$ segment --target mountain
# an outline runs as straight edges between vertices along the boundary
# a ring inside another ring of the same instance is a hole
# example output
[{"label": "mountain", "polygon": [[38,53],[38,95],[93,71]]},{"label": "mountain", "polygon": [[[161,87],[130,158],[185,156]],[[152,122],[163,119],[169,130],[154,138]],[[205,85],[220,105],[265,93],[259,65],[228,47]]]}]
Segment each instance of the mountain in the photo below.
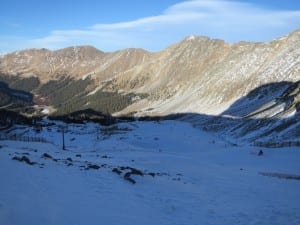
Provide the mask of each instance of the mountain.
[{"label": "mountain", "polygon": [[[269,121],[282,121],[294,131],[292,136],[299,140],[297,133],[299,129],[299,91],[300,69],[300,29],[286,36],[267,43],[257,43],[241,42],[229,44],[221,40],[204,37],[190,36],[181,41],[170,46],[162,51],[153,53],[140,49],[129,49],[113,52],[102,52],[90,46],[71,47],[55,51],[44,49],[32,49],[10,53],[0,57],[0,81],[8,84],[10,88],[29,92],[34,95],[33,101],[40,112],[55,114],[64,114],[86,109],[91,109],[105,113],[117,115],[154,116],[163,116],[180,113],[204,116],[206,123],[211,120],[205,117],[222,118],[220,129],[229,121],[234,120],[234,126],[230,123],[231,129],[237,126],[241,129],[240,120],[246,126],[244,132],[236,127],[234,135],[244,135],[256,127],[248,124],[250,120],[256,122],[265,119]],[[210,130],[215,130],[217,119],[209,123],[214,125],[206,128]],[[291,122],[286,122],[291,118],[296,118]],[[263,133],[269,133],[270,129]]]},{"label": "mountain", "polygon": [[260,87],[252,91],[246,96],[240,99],[236,102],[228,109],[218,116],[191,114],[184,115],[184,120],[191,122],[195,126],[200,127],[208,131],[217,133],[220,137],[224,138],[230,143],[235,145],[243,142],[265,147],[300,146],[300,81],[294,83],[288,82],[271,83]]}]

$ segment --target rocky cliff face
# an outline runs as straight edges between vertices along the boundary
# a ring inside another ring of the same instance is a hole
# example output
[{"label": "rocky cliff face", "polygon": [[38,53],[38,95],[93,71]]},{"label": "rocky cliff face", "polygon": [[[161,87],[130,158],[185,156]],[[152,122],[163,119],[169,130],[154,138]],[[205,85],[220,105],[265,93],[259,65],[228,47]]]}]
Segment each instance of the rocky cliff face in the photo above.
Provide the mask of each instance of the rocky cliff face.
[{"label": "rocky cliff face", "polygon": [[[127,49],[115,52],[105,53],[89,46],[71,47],[55,51],[50,51],[46,49],[33,49],[15,52],[0,57],[0,81],[6,82],[12,88],[29,91],[34,94],[36,104],[51,108],[52,113],[63,106],[65,111],[70,112],[90,108],[118,115],[159,116],[177,113],[188,113],[201,114],[231,118],[248,118],[256,119],[269,118],[283,119],[287,117],[299,117],[300,46],[300,29],[290,34],[268,43],[255,43],[241,42],[230,45],[221,40],[191,36],[171,46],[160,52],[153,53],[140,49]],[[26,87],[19,85],[27,82]],[[106,102],[103,106],[99,102]],[[118,103],[118,107],[112,106]]]}]

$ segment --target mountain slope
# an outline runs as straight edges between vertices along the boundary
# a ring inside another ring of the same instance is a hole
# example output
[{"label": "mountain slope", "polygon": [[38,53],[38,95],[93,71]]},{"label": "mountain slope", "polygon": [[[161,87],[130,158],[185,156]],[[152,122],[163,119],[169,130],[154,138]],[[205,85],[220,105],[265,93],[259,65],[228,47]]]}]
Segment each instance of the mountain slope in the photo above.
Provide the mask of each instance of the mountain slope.
[{"label": "mountain slope", "polygon": [[222,115],[215,117],[205,115],[191,114],[184,116],[184,120],[190,121],[196,126],[203,128],[208,131],[215,132],[221,137],[235,144],[239,144],[242,142],[249,142],[260,146],[271,147],[294,146],[300,146],[300,81],[294,83],[285,82],[268,84],[252,91],[252,92],[243,98],[236,102],[226,111]]}]

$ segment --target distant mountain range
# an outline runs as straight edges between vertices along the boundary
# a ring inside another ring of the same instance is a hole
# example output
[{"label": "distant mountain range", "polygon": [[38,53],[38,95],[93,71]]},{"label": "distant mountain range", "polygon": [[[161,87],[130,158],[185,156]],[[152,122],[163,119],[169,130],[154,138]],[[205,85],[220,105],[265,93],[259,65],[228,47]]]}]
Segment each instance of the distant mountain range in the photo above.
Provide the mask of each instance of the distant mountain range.
[{"label": "distant mountain range", "polygon": [[[253,130],[260,130],[270,138],[276,136],[276,131],[281,127],[280,131],[277,135],[283,138],[289,134],[291,138],[286,139],[295,143],[300,140],[300,125],[299,121],[300,101],[300,29],[290,34],[268,43],[257,43],[241,42],[233,44],[228,44],[223,41],[204,37],[191,36],[159,52],[152,53],[141,49],[127,49],[119,51],[106,53],[89,46],[71,47],[55,51],[44,49],[32,49],[14,52],[0,57],[0,81],[2,82],[0,107],[12,109],[34,108],[23,112],[33,114],[66,114],[86,109],[92,109],[99,112],[121,116],[165,116],[173,114],[185,114],[186,119],[202,126],[206,125],[207,130],[216,130],[232,128],[230,136],[242,136],[253,141],[259,141],[257,135],[248,136]],[[13,94],[11,90],[26,92],[31,98]],[[209,120],[213,118],[222,118],[221,126],[218,120]],[[273,121],[266,125],[262,120]],[[254,127],[253,122],[262,124]],[[262,133],[258,131],[260,139]],[[242,126],[239,121],[244,121]]]}]

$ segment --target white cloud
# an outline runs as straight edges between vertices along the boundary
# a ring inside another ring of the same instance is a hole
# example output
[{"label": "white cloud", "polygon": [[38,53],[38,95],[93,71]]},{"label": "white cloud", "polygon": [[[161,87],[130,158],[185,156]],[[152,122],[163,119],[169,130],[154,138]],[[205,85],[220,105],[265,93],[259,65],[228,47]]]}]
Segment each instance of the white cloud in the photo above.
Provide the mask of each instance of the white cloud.
[{"label": "white cloud", "polygon": [[62,30],[52,31],[49,36],[23,41],[22,46],[27,47],[35,47],[58,48],[74,45],[93,45],[102,50],[109,51],[131,47],[139,47],[154,51],[159,50],[191,34],[202,35],[223,39],[230,43],[243,40],[248,41],[268,41],[300,28],[300,11],[290,11],[266,9],[256,5],[239,1],[213,0],[191,0],[179,3],[169,7],[160,15],[142,18],[136,20],[109,24],[96,24],[86,28],[75,30]]}]

